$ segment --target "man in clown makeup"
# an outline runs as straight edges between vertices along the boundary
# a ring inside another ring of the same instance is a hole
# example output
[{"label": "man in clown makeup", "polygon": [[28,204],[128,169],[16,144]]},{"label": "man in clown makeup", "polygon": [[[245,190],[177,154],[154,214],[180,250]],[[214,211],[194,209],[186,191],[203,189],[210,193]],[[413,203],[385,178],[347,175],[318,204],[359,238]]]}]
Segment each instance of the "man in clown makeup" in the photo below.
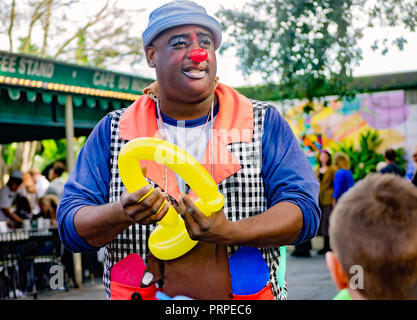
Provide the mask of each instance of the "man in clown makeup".
[{"label": "man in clown makeup", "polygon": [[[321,214],[317,202],[319,186],[312,169],[289,125],[274,107],[264,102],[250,100],[217,80],[216,51],[221,43],[222,36],[220,24],[202,7],[191,1],[172,1],[156,9],[150,14],[148,26],[142,36],[148,66],[155,69],[157,81],[143,91],[144,95],[127,108],[111,112],[99,122],[89,137],[67,182],[58,210],[59,229],[63,243],[72,252],[90,252],[105,247],[104,281],[107,297],[111,297],[111,270],[119,261],[136,252],[148,265],[141,281],[142,288],[158,282],[160,289],[169,285],[173,278],[181,278],[181,262],[186,261],[187,268],[193,265],[204,264],[205,254],[212,264],[221,251],[232,257],[242,246],[256,251],[268,273],[265,283],[260,286],[264,299],[286,299],[286,286],[278,283],[277,272],[280,262],[280,246],[303,243],[316,235]],[[146,161],[146,179],[156,189],[141,201],[150,189],[150,185],[129,194],[119,176],[117,161],[120,150],[129,141],[139,137],[157,137],[168,141],[185,150],[199,161],[213,178],[226,200],[223,209],[207,217],[200,212],[193,203],[195,196],[183,179],[172,171],[150,161]],[[183,257],[165,263],[165,267],[153,269],[154,256],[149,258],[147,240],[156,223],[164,217],[171,204],[183,218],[190,237],[200,244]],[[194,278],[178,280],[174,285],[178,290],[174,293],[187,295],[192,298],[219,299],[233,298],[246,292],[235,292],[235,283],[231,293],[230,275],[225,276],[219,294]],[[181,291],[181,285],[190,286],[192,281],[203,292]],[[253,260],[244,258],[238,268],[242,270]],[[222,263],[222,271],[228,273],[228,263]],[[175,271],[175,277],[169,276],[170,269]],[[234,266],[241,260],[236,259],[231,262]],[[163,204],[166,197],[172,200]]]}]

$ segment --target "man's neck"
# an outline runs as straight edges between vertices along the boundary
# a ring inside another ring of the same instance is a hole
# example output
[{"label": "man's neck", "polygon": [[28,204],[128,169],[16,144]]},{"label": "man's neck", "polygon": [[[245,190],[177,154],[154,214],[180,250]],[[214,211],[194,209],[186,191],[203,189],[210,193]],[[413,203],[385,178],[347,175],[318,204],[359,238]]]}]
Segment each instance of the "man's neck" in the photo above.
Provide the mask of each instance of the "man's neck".
[{"label": "man's neck", "polygon": [[217,101],[217,96],[213,93],[213,94],[204,100],[196,103],[186,103],[164,99],[163,95],[160,98],[160,107],[162,112],[169,117],[178,120],[190,120],[197,119],[206,115],[210,112],[211,107],[215,105]]}]

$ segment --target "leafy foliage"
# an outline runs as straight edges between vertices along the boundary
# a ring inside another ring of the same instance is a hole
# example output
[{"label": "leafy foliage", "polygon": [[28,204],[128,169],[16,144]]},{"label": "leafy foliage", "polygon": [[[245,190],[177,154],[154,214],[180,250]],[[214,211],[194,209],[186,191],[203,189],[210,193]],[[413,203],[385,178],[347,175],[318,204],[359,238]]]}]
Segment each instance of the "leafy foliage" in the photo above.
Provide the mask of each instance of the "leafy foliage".
[{"label": "leafy foliage", "polygon": [[[373,172],[377,172],[377,164],[384,161],[384,156],[376,151],[382,142],[382,141],[377,130],[369,130],[361,135],[359,140],[358,147],[356,147],[351,143],[343,142],[335,147],[332,151],[335,152],[344,152],[350,159],[351,168],[355,181],[358,181],[362,179],[368,174]],[[397,155],[396,162],[399,167],[405,171],[407,165],[406,154],[403,148],[396,149]]]},{"label": "leafy foliage", "polygon": [[[288,91],[287,96],[311,99],[315,97],[326,95],[327,88],[331,87],[333,92],[340,95],[351,95],[352,68],[362,59],[362,51],[357,45],[358,39],[362,37],[365,30],[375,25],[384,23],[390,26],[403,26],[414,32],[417,24],[417,1],[388,0],[252,0],[240,9],[221,9],[217,14],[224,29],[231,39],[223,48],[235,47],[240,61],[240,69],[248,75],[254,72],[260,72],[267,83],[279,85]],[[387,39],[383,39],[381,48],[376,42],[374,49],[386,52],[390,44]],[[405,46],[405,39],[401,38],[393,40],[391,44],[401,49]]]},{"label": "leafy foliage", "polygon": [[360,136],[359,145],[356,149],[353,144],[342,143],[332,151],[337,152],[343,152],[350,158],[351,170],[354,176],[355,181],[358,181],[362,179],[368,174],[372,172],[376,172],[377,164],[382,161],[384,161],[384,157],[380,154],[377,153],[376,149],[380,146],[382,142],[377,131],[369,131]]},{"label": "leafy foliage", "polygon": [[10,165],[12,164],[16,153],[17,143],[10,143],[12,144],[3,145],[1,149],[2,153],[2,157],[5,164],[9,166]]},{"label": "leafy foliage", "polygon": [[[54,139],[49,139],[43,140],[41,142],[42,147],[41,150],[37,151],[34,158],[33,165],[41,170],[45,169],[47,167],[57,161],[66,162],[67,149],[66,144],[67,146],[66,139],[52,140]],[[86,137],[79,137],[74,140],[73,146],[75,158],[77,157],[80,151],[86,140]]]}]

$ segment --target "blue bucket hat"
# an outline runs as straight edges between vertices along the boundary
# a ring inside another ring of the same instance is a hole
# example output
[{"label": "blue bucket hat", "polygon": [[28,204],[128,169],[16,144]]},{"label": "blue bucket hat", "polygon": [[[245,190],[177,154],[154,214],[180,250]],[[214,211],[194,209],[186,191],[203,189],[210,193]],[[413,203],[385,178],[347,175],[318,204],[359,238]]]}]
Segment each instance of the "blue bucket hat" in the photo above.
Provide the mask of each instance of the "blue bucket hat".
[{"label": "blue bucket hat", "polygon": [[156,9],[150,14],[148,26],[142,35],[143,47],[145,48],[162,32],[170,28],[185,25],[197,25],[205,27],[210,30],[213,35],[215,50],[217,50],[221,43],[222,39],[221,27],[218,21],[214,18],[208,15],[205,9],[201,6],[191,1],[182,0],[176,0],[168,3]]}]

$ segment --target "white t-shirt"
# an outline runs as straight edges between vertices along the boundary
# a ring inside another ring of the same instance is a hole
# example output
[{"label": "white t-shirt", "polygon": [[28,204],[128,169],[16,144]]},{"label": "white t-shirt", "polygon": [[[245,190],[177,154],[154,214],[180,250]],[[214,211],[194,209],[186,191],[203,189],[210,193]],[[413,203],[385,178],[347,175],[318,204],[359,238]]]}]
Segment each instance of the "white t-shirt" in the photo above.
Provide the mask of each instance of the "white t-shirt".
[{"label": "white t-shirt", "polygon": [[[164,122],[164,125],[166,129],[167,140],[172,143],[176,145],[186,151],[192,156],[199,162],[201,162],[205,152],[210,136],[212,124],[212,120],[210,119],[204,128],[204,124],[191,127],[186,127],[185,121],[177,121],[177,125],[175,126],[168,123]],[[175,173],[176,178],[179,188],[180,192],[185,192],[185,182],[180,176]],[[215,122],[216,117],[214,117]]]},{"label": "white t-shirt", "polygon": [[35,183],[36,191],[37,189],[37,194],[38,198],[40,198],[44,196],[49,186],[49,182],[46,178],[45,176],[41,175],[37,180]]}]

